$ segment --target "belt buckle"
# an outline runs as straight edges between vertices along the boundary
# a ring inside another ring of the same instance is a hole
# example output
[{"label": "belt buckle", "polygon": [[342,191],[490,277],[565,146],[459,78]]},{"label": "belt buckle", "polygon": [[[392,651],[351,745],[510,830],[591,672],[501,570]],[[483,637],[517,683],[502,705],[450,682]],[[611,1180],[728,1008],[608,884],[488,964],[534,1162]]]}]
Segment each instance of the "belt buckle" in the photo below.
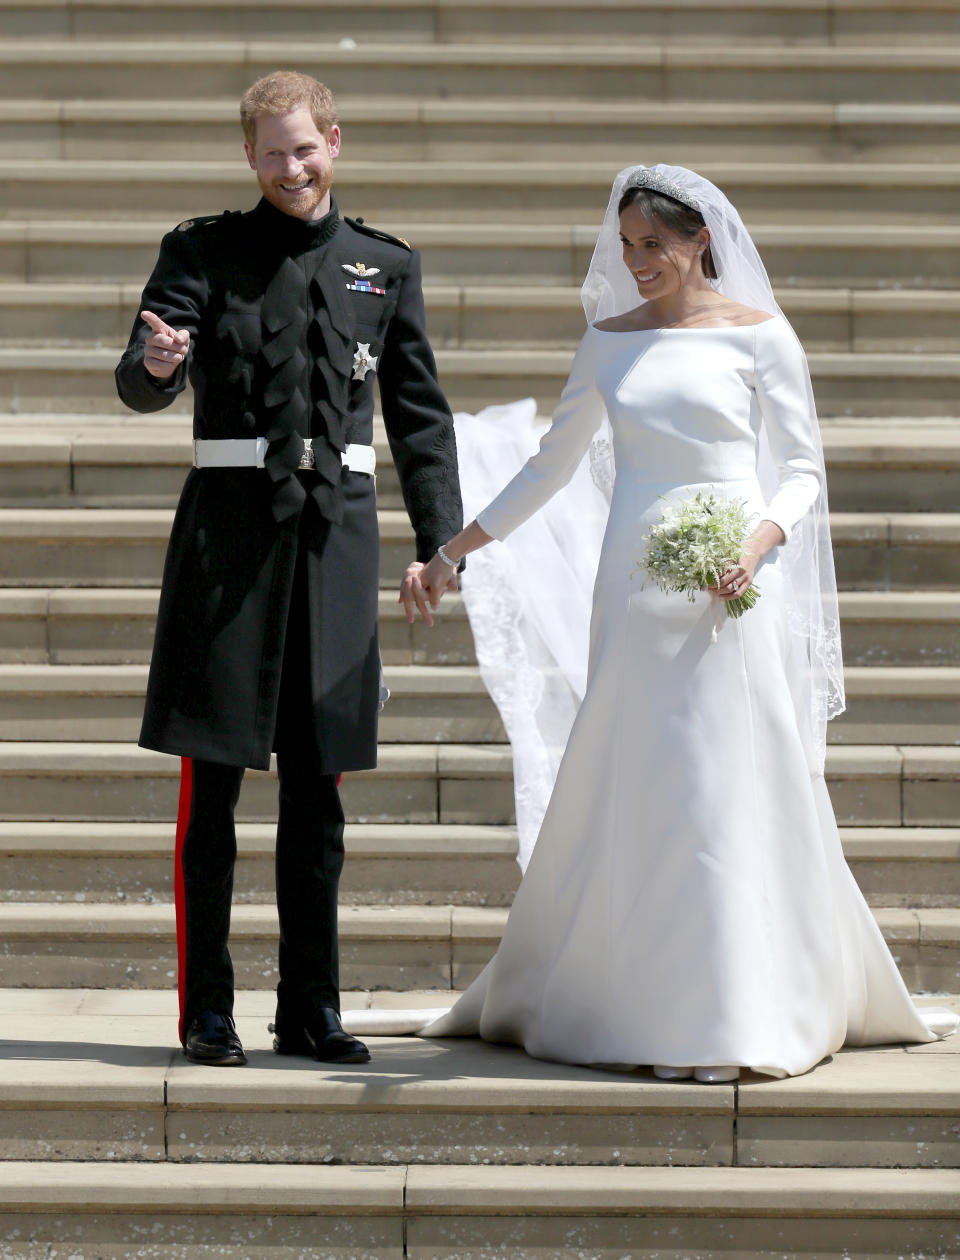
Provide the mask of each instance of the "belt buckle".
[{"label": "belt buckle", "polygon": [[308,470],[315,469],[316,465],[316,457],[310,439],[304,440],[304,448],[300,458],[298,467],[302,470]]}]

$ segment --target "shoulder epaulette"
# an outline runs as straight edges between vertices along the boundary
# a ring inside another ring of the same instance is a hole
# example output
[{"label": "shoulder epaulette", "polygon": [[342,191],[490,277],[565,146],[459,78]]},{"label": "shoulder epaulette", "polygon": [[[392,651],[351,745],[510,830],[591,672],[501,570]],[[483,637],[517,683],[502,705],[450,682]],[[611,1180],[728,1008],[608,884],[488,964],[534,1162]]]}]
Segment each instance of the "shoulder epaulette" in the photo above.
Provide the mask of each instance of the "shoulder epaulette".
[{"label": "shoulder epaulette", "polygon": [[393,235],[367,225],[362,218],[351,218],[344,215],[344,221],[350,226],[360,232],[374,238],[398,245],[410,252],[413,247],[404,238]]},{"label": "shoulder epaulette", "polygon": [[239,211],[226,210],[218,214],[204,216],[188,219],[182,222],[177,226],[176,230],[182,232],[186,232],[192,229],[223,221],[229,217],[243,213]]}]

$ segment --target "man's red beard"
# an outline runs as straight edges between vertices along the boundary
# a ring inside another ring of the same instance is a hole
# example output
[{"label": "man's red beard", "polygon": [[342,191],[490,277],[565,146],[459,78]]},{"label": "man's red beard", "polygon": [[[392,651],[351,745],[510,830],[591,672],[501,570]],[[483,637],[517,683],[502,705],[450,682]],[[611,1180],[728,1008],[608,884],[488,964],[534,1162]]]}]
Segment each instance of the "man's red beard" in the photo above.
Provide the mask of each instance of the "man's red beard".
[{"label": "man's red beard", "polygon": [[294,196],[286,192],[280,187],[285,181],[266,181],[257,173],[258,183],[263,194],[270,203],[283,212],[302,219],[310,219],[329,193],[333,180],[332,170],[322,177],[315,174],[311,174],[311,182],[301,194]]}]

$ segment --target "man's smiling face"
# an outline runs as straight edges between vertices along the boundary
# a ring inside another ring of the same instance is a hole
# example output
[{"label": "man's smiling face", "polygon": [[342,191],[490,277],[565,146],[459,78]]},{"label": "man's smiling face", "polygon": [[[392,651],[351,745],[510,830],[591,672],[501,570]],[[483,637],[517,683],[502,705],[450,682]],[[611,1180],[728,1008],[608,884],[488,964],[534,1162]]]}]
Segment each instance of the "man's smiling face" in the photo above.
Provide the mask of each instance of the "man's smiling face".
[{"label": "man's smiling face", "polygon": [[255,171],[263,195],[274,207],[291,216],[306,220],[320,219],[329,211],[334,162],[340,150],[340,130],[335,124],[325,135],[319,131],[308,109],[303,107],[282,115],[259,114],[256,119],[256,143],[244,145],[250,167]]}]

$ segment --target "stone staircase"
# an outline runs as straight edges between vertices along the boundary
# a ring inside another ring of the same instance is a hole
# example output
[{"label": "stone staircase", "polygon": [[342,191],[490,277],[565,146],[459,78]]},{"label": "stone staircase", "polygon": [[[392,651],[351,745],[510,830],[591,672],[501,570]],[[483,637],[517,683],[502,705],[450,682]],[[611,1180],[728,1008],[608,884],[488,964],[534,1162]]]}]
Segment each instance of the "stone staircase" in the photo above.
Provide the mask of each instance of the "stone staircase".
[{"label": "stone staircase", "polygon": [[[272,1056],[268,1032],[276,953],[272,850],[275,786],[269,774],[249,773],[241,796],[234,943],[238,1023],[252,1065],[233,1074],[192,1067],[175,1050],[172,848],[179,764],[135,747],[166,536],[189,457],[189,399],[149,419],[122,410],[111,377],[162,233],[183,217],[251,204],[255,189],[241,156],[235,101],[255,75],[287,64],[318,74],[338,93],[346,143],[335,186],[343,210],[403,234],[423,251],[431,334],[452,405],[463,410],[532,394],[548,416],[583,324],[577,296],[613,172],[633,160],[687,162],[718,180],[741,206],[810,357],[823,421],[844,629],[849,711],[832,725],[827,773],[848,859],[914,992],[960,995],[960,521],[954,488],[960,464],[960,235],[955,210],[960,183],[960,4],[953,0],[318,0],[166,0],[160,25],[148,0],[0,0],[0,959],[0,1257],[435,1257],[950,1256],[960,1254],[960,1042],[843,1053],[804,1078],[712,1087],[536,1062],[509,1046],[377,1038],[371,1069],[325,1069]],[[382,645],[390,687],[378,770],[344,781],[348,828],[341,925],[345,1006],[445,1005],[491,957],[518,881],[509,746],[480,678],[462,601],[447,599],[435,630],[408,626],[394,601],[413,542],[381,432]]]}]

